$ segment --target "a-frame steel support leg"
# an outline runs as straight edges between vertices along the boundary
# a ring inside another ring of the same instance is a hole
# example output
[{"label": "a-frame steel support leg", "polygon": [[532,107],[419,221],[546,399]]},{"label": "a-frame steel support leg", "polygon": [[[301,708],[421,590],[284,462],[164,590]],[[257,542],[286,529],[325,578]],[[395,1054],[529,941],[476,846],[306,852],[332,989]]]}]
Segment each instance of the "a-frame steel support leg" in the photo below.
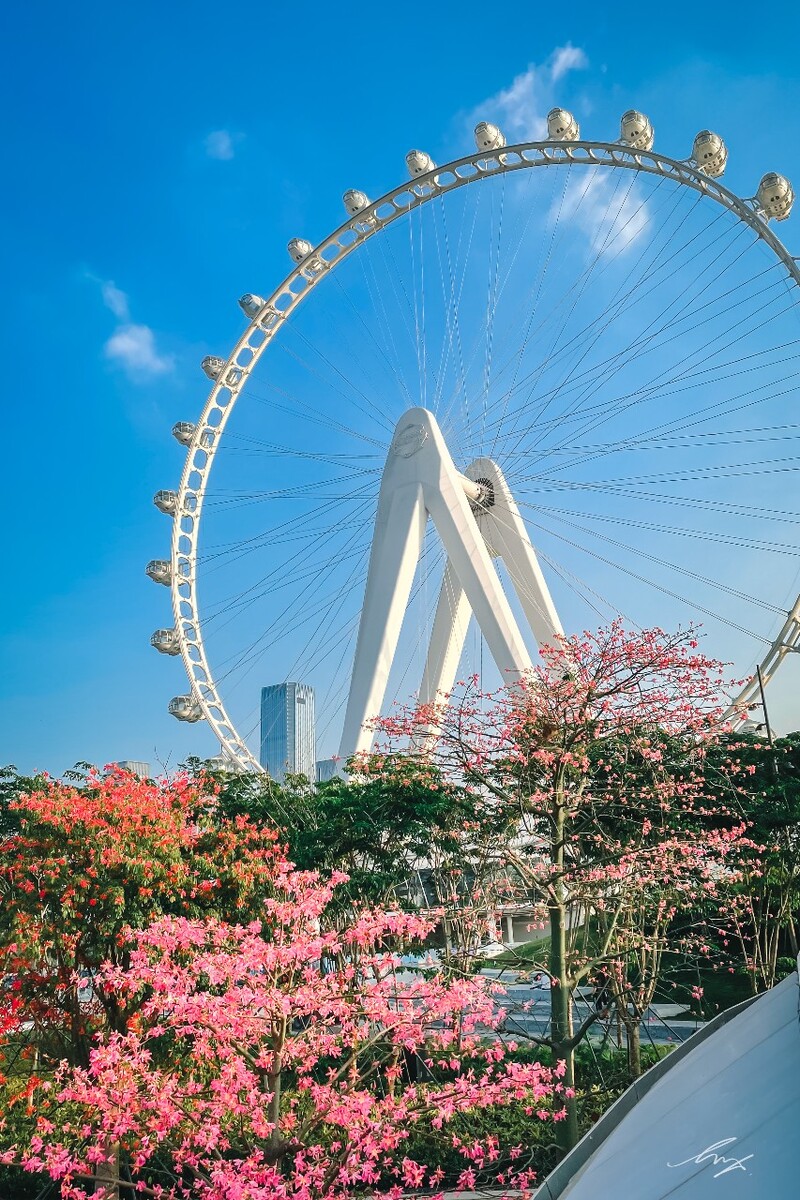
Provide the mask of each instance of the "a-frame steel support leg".
[{"label": "a-frame steel support leg", "polygon": [[[531,658],[491,558],[503,557],[536,637],[543,641],[562,629],[517,507],[497,466],[486,458],[474,462],[465,478],[456,469],[434,416],[420,408],[407,411],[395,430],[382,481],[364,601],[340,752],[342,759],[370,747],[373,736],[368,722],[380,712],[429,515],[449,557],[438,606],[420,699],[431,699],[453,685],[470,611],[475,615],[498,669],[512,682],[531,667]],[[482,495],[489,499],[481,508],[469,503]]]}]

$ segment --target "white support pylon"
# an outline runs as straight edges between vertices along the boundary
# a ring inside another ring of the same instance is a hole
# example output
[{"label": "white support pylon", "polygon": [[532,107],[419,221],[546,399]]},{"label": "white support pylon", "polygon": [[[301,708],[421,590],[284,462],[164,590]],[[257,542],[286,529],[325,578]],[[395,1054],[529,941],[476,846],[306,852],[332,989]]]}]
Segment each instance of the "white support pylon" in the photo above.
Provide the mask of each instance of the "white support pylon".
[{"label": "white support pylon", "polygon": [[[563,636],[563,629],[522,517],[500,468],[490,458],[478,458],[466,470],[465,475],[481,487],[481,502],[473,507],[474,516],[491,556],[504,562],[530,627],[539,645],[552,642],[555,637]],[[449,560],[444,574],[419,695],[419,704],[427,704],[452,691],[468,628],[470,611],[469,601]]]},{"label": "white support pylon", "polygon": [[[487,527],[507,564],[525,612],[535,631],[560,631],[560,624],[518,511],[498,468],[488,460],[477,460],[486,474],[466,477],[457,471],[433,414],[417,407],[403,415],[395,430],[382,479],[364,601],[340,749],[341,760],[370,747],[373,735],[367,724],[380,712],[422,544],[428,515],[432,519],[448,555],[448,565],[434,625],[436,665],[428,672],[432,683],[456,671],[463,641],[460,631],[472,610],[500,672],[513,681],[532,667],[530,656],[494,565],[490,549],[469,500],[480,501],[486,486],[475,479],[487,479],[500,501],[496,518]],[[445,589],[449,585],[456,603],[448,615]]]}]

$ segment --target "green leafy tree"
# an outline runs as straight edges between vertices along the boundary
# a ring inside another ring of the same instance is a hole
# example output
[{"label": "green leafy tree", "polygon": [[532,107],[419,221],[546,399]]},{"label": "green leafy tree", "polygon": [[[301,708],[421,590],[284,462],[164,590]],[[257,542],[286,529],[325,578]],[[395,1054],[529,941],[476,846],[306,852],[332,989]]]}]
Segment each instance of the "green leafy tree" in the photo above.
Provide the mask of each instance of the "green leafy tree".
[{"label": "green leafy tree", "polygon": [[[798,952],[797,921],[800,910],[800,733],[793,733],[770,746],[766,739],[752,734],[729,736],[719,750],[738,759],[741,769],[734,775],[723,773],[731,790],[731,801],[748,823],[748,835],[757,848],[757,854],[743,853],[738,864],[739,876],[731,909],[731,921],[754,994],[769,989],[776,981],[780,961],[788,952],[796,959]],[[712,784],[720,773],[717,758],[710,758],[707,773]]]},{"label": "green leafy tree", "polygon": [[[407,907],[441,905],[458,889],[454,881],[464,876],[464,826],[474,815],[474,803],[463,789],[446,781],[433,766],[422,769],[404,756],[381,756],[343,776],[312,786],[303,776],[289,776],[281,786],[269,778],[221,772],[213,773],[221,813],[229,816],[246,815],[250,821],[279,830],[292,860],[300,869],[347,872],[348,880],[338,886],[328,919],[340,913],[351,913],[367,904],[395,903]],[[189,760],[190,769],[204,771],[207,764]]]}]

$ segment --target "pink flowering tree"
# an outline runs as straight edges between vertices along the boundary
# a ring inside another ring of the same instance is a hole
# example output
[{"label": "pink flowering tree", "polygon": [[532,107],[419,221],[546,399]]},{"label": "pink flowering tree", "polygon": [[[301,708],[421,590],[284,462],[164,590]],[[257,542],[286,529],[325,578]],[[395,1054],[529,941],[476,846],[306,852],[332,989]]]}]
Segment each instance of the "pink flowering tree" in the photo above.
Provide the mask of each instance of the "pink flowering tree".
[{"label": "pink flowering tree", "polygon": [[497,1031],[504,1015],[489,981],[403,973],[396,950],[410,940],[426,937],[432,922],[410,914],[366,911],[338,932],[326,931],[325,913],[341,875],[326,882],[273,858],[271,889],[262,918],[245,926],[177,916],[163,916],[137,937],[127,967],[107,965],[97,986],[136,999],[130,1029],[99,1038],[87,1067],[65,1067],[53,1083],[42,1084],[35,1098],[39,1116],[34,1139],[0,1156],[56,1178],[67,1200],[124,1194],[207,1200],[340,1200],[358,1194],[398,1196],[407,1189],[470,1188],[488,1167],[495,1182],[525,1192],[532,1184],[531,1172],[518,1164],[522,1147],[503,1147],[494,1136],[483,1141],[455,1139],[465,1160],[460,1178],[449,1180],[408,1153],[408,1140],[417,1128],[443,1130],[456,1115],[500,1105],[521,1104],[533,1121],[562,1118],[568,1096],[559,1070],[514,1061]]},{"label": "pink flowering tree", "polygon": [[[488,808],[506,820],[507,836],[490,847],[495,863],[495,904],[526,902],[546,930],[547,948],[542,964],[551,981],[549,1033],[539,1038],[566,1067],[565,1083],[574,1087],[574,1049],[613,999],[627,1028],[631,1073],[639,1073],[639,1024],[656,986],[675,919],[713,896],[730,874],[726,866],[732,848],[741,846],[746,824],[723,804],[725,765],[716,772],[717,793],[710,791],[702,768],[710,745],[717,746],[724,703],[722,666],[700,653],[693,633],[666,634],[657,629],[631,633],[617,622],[598,633],[566,638],[540,650],[540,663],[524,680],[492,696],[480,695],[474,681],[435,705],[405,710],[379,723],[387,755],[401,750],[421,762],[432,761],[448,781],[456,781],[475,796],[476,812]],[[564,1151],[578,1138],[577,1106],[570,1099],[559,1137]],[[594,989],[596,1003],[574,1005],[576,990]],[[364,772],[381,770],[380,754],[360,763]]]}]

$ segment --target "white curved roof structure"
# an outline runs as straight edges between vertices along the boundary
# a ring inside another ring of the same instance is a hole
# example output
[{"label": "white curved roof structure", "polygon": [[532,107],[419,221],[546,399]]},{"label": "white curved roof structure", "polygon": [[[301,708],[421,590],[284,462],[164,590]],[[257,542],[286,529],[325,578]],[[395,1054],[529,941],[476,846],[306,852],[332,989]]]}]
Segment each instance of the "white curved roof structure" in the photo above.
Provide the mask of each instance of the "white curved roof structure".
[{"label": "white curved roof structure", "polygon": [[769,992],[718,1017],[629,1088],[535,1193],[537,1200],[697,1200],[751,1197],[755,1200],[792,1200],[800,1194],[800,1026],[798,1022],[798,974],[794,973]]}]

